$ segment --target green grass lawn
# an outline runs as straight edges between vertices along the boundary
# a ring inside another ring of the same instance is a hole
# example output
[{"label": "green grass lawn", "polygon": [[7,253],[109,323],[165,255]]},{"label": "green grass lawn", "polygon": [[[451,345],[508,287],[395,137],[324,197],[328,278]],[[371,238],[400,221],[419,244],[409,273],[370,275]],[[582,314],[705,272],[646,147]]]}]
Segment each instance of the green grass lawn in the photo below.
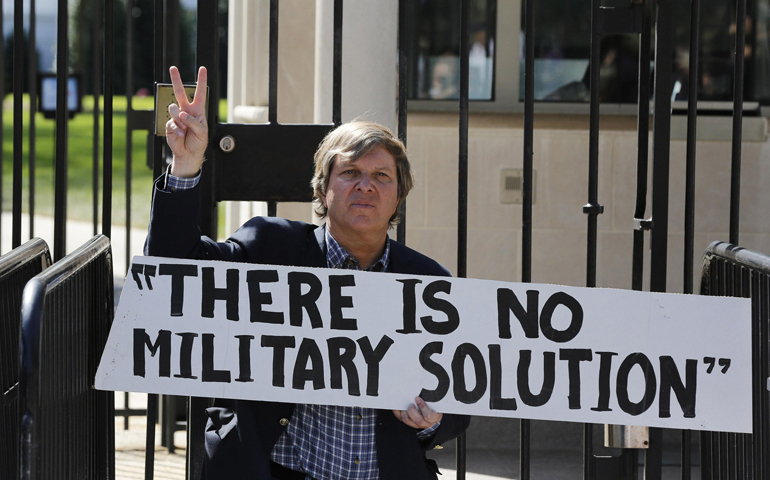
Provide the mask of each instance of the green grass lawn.
[{"label": "green grass lawn", "polygon": [[[83,111],[75,116],[68,124],[68,165],[67,218],[88,221],[93,220],[93,152],[94,148],[93,97],[83,97]],[[54,182],[55,122],[38,113],[36,117],[35,164],[35,214],[49,216],[54,215]],[[147,166],[147,132],[135,131],[132,136],[132,155],[130,177],[132,182],[130,199],[131,223],[133,227],[146,228],[149,220],[152,180],[152,172]],[[113,104],[113,173],[112,212],[113,224],[126,225],[126,146],[127,142],[126,123],[126,98],[115,96]],[[3,116],[2,209],[9,212],[12,208],[13,134],[13,96],[8,94],[3,105]],[[27,213],[29,204],[29,118],[28,99],[25,95],[23,126],[23,210]],[[102,214],[102,184],[103,114],[99,121],[100,135],[98,149],[99,156],[98,193],[99,219]],[[133,105],[134,110],[152,110],[154,98],[150,97],[134,97]],[[226,99],[220,105],[221,118],[226,118]]]}]

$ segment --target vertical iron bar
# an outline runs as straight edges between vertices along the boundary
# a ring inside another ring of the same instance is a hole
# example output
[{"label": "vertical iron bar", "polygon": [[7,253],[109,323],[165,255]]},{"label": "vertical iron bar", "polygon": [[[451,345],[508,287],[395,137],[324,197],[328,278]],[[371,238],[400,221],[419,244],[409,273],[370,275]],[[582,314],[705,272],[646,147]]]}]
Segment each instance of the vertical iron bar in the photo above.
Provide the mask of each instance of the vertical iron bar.
[{"label": "vertical iron bar", "polygon": [[[699,39],[700,0],[691,0],[689,72],[687,134],[685,208],[684,269],[684,294],[693,294],[694,252],[695,184],[695,161],[697,134],[697,111]],[[685,429],[682,433],[681,460],[681,480],[691,480],[691,431]]]},{"label": "vertical iron bar", "polygon": [[[524,140],[523,163],[523,191],[522,214],[522,282],[531,282],[532,225],[533,162],[534,148],[534,21],[534,0],[526,0],[525,7],[525,57],[524,88],[525,101],[524,106]],[[521,480],[530,480],[530,419],[520,419],[520,434],[519,471]]]},{"label": "vertical iron bar", "polygon": [[[648,185],[647,181],[649,158],[649,127],[650,105],[650,64],[651,56],[650,52],[651,42],[651,1],[646,1],[644,7],[642,30],[640,36],[639,59],[637,145],[637,164],[636,197],[634,219],[643,220],[646,214],[647,192]],[[640,225],[633,231],[632,290],[643,290],[644,250],[644,231]]]},{"label": "vertical iron bar", "polygon": [[[164,53],[165,49],[164,36],[164,0],[154,0],[154,44],[153,67],[153,78],[155,82],[163,82],[165,70],[164,67]],[[162,174],[166,167],[163,152],[163,146],[164,138],[160,136],[151,135],[153,143],[152,154],[153,178],[157,178]]]},{"label": "vertical iron bar", "polygon": [[[671,106],[673,38],[673,1],[658,1],[656,20],[655,73],[655,98],[653,126],[653,175],[652,198],[653,227],[651,237],[651,271],[650,290],[654,292],[666,292],[668,213],[670,158],[670,132]],[[660,480],[662,473],[662,431],[658,428],[649,428],[649,448],[646,453],[645,464],[645,480]]]},{"label": "vertical iron bar", "polygon": [[[761,400],[761,407],[759,412],[757,421],[760,422],[761,428],[755,438],[757,445],[756,449],[758,456],[757,478],[766,478],[770,473],[770,469],[767,464],[770,460],[770,428],[768,422],[770,402],[770,395],[766,389],[762,389],[760,398]],[[760,371],[760,377],[764,379],[770,377],[770,369],[768,365],[770,357],[770,326],[767,321],[770,317],[770,290],[768,287],[768,275],[762,275],[760,282],[760,292],[764,293],[761,298],[765,299],[761,305],[759,327],[760,327],[759,336],[761,341],[760,356],[762,363]]]},{"label": "vertical iron bar", "polygon": [[[470,0],[461,0],[460,53],[459,130],[458,199],[458,229],[457,271],[458,277],[463,278],[467,277],[467,219],[468,185],[468,155],[469,101],[469,51],[470,29]],[[456,463],[458,480],[466,480],[466,434],[464,433],[457,438]]]},{"label": "vertical iron bar", "polygon": [[601,34],[600,27],[600,0],[591,0],[591,44],[589,69],[590,89],[590,119],[589,142],[588,203],[584,208],[584,213],[588,214],[587,242],[586,287],[592,287],[596,286],[596,269],[597,217],[598,211],[594,207],[598,206],[598,171],[599,137],[599,99],[600,53]]},{"label": "vertical iron bar", "polygon": [[[406,148],[407,144],[407,88],[408,74],[407,41],[409,29],[408,26],[409,17],[407,0],[399,0],[398,41],[397,51],[398,65],[398,137]],[[397,241],[403,244],[406,244],[406,199],[401,201],[400,210],[400,221],[397,227]]]},{"label": "vertical iron bar", "polygon": [[[164,81],[164,73],[164,0],[154,0],[154,27],[153,78],[156,83]],[[154,433],[158,412],[158,395],[148,395],[147,434],[146,471],[146,478],[152,479],[154,474]],[[153,141],[152,154],[153,178],[159,178],[165,167],[165,160],[163,154],[163,137],[150,134],[147,141]],[[130,264],[130,255],[127,241],[126,260],[126,265]],[[126,229],[126,237],[130,239],[130,224],[127,220]],[[152,438],[150,438],[150,424],[152,424]],[[131,173],[127,172],[127,179]],[[130,197],[130,190],[126,193]]]},{"label": "vertical iron bar", "polygon": [[65,256],[66,250],[67,181],[67,131],[68,125],[67,96],[68,70],[68,0],[58,0],[57,35],[57,78],[56,117],[56,136],[55,143],[56,147],[55,164],[55,208],[54,231],[54,258],[56,262]]},{"label": "vertical iron bar", "polygon": [[28,197],[29,233],[30,238],[34,238],[35,194],[36,150],[35,146],[36,128],[37,92],[38,60],[36,49],[36,0],[30,0],[29,41],[29,132],[28,159]]},{"label": "vertical iron bar", "polygon": [[524,112],[524,141],[523,164],[523,191],[522,214],[522,282],[531,282],[532,219],[533,166],[534,146],[534,42],[534,0],[526,0],[525,7],[525,52],[524,93],[525,97]]},{"label": "vertical iron bar", "polygon": [[762,357],[763,338],[762,333],[764,319],[762,315],[762,297],[760,289],[760,272],[752,272],[750,281],[752,312],[752,367],[754,374],[752,398],[752,404],[754,413],[752,429],[753,433],[753,441],[751,455],[755,478],[763,478],[761,464],[761,449],[756,448],[761,445],[761,438],[764,425],[762,421],[762,412],[764,407],[762,401],[763,384],[767,380],[762,376],[763,364],[767,359]]},{"label": "vertical iron bar", "polygon": [[23,27],[23,0],[14,0],[14,34],[13,73],[14,111],[13,134],[13,176],[12,199],[12,249],[21,245],[22,190],[23,160],[23,87],[24,54]]},{"label": "vertical iron bar", "polygon": [[211,159],[209,167],[205,168],[201,181],[201,212],[199,222],[202,233],[215,239],[217,235],[217,221],[218,215],[215,196],[216,177],[218,157],[215,153],[211,139],[215,137],[218,123],[219,89],[219,36],[220,20],[218,2],[198,0],[198,33],[196,47],[196,64],[206,67],[208,74],[208,105],[207,118],[209,126],[209,143],[205,154],[207,158]]},{"label": "vertical iron bar", "polygon": [[134,84],[133,80],[134,70],[133,47],[133,16],[131,13],[135,5],[135,0],[127,0],[126,8],[127,13],[126,18],[126,62],[127,66],[126,75],[126,135],[125,168],[125,219],[126,227],[125,241],[126,247],[125,256],[126,266],[130,265],[131,255],[131,239],[130,235],[131,215],[132,168],[133,154],[133,143],[131,121],[133,114],[133,96]]},{"label": "vertical iron bar", "polygon": [[[586,287],[596,287],[597,241],[598,216],[603,210],[598,201],[598,167],[599,145],[599,109],[600,61],[601,29],[600,10],[601,4],[600,0],[592,0],[591,7],[591,28],[590,75],[589,157],[588,186],[588,201],[583,210],[587,217]],[[594,479],[593,470],[593,424],[583,424],[583,480],[590,480]]]},{"label": "vertical iron bar", "polygon": [[[198,17],[197,22],[196,65],[206,67],[208,74],[208,105],[207,118],[209,126],[209,139],[215,138],[218,119],[219,93],[220,89],[219,48],[219,30],[220,26],[219,3],[208,0],[198,0],[197,5]],[[187,404],[188,425],[187,423],[186,480],[200,479],[205,453],[204,433],[206,422],[205,408],[212,406],[210,399],[198,397],[189,397]],[[215,194],[216,177],[219,159],[210,140],[205,157],[210,159],[208,168],[204,169],[201,181],[201,204],[199,225],[203,234],[216,238],[218,219]]]},{"label": "vertical iron bar", "polygon": [[653,144],[653,190],[652,194],[653,224],[651,239],[651,278],[650,289],[654,292],[666,292],[668,212],[669,186],[669,171],[672,71],[673,27],[673,7],[671,2],[659,1],[656,24],[655,73],[655,92]]},{"label": "vertical iron bar", "polygon": [[270,217],[276,217],[277,215],[277,202],[273,201],[268,201],[267,204],[267,216]]},{"label": "vertical iron bar", "polygon": [[268,113],[269,117],[269,122],[273,124],[277,122],[277,77],[278,45],[278,23],[279,7],[278,0],[270,0],[269,22],[269,109]]},{"label": "vertical iron bar", "polygon": [[333,122],[336,127],[342,123],[341,108],[341,93],[342,71],[342,44],[343,10],[343,0],[334,0],[334,15],[333,61]]},{"label": "vertical iron bar", "polygon": [[729,242],[735,245],[739,245],[740,190],[742,125],[743,111],[744,59],[745,51],[746,0],[737,0],[736,13],[736,28],[734,68],[733,101],[732,161],[731,176],[730,223]]},{"label": "vertical iron bar", "polygon": [[102,233],[111,239],[112,187],[112,175],[113,107],[114,70],[114,0],[104,0],[104,51],[103,55],[104,69],[103,89],[104,95],[104,115],[103,152],[102,156],[103,162],[103,194],[102,217]]},{"label": "vertical iron bar", "polygon": [[145,480],[153,480],[154,476],[154,464],[155,442],[155,431],[158,414],[158,394],[148,394],[147,399],[147,416],[146,439],[145,468]]},{"label": "vertical iron bar", "polygon": [[691,0],[690,46],[689,61],[689,87],[687,131],[686,164],[685,222],[684,293],[689,294],[693,293],[694,219],[695,205],[695,161],[697,133],[697,105],[699,34],[700,0]]},{"label": "vertical iron bar", "polygon": [[[102,47],[102,30],[103,24],[97,20],[94,25],[93,68],[93,98],[94,102],[93,115],[93,164],[92,168],[93,176],[92,180],[93,198],[93,235],[97,235],[98,231],[99,217],[99,207],[98,203],[99,191],[99,146],[100,140],[99,136],[100,112],[101,110],[99,105],[100,95],[99,87],[101,76],[101,72],[100,51]],[[96,0],[94,6],[95,18],[98,19],[102,16],[101,11],[102,4],[101,0]]]}]

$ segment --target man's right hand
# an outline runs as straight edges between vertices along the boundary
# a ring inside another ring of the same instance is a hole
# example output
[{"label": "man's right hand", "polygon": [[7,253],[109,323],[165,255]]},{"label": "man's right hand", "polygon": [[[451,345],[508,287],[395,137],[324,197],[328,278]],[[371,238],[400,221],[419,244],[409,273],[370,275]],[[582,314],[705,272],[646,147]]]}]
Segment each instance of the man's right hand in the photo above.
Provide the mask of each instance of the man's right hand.
[{"label": "man's right hand", "polygon": [[173,66],[169,69],[177,104],[169,105],[169,113],[171,118],[166,125],[166,138],[173,155],[170,173],[176,177],[187,178],[196,176],[200,170],[203,160],[208,141],[208,128],[205,109],[206,105],[207,73],[205,66],[199,68],[197,85],[193,101],[189,103],[178,69]]}]

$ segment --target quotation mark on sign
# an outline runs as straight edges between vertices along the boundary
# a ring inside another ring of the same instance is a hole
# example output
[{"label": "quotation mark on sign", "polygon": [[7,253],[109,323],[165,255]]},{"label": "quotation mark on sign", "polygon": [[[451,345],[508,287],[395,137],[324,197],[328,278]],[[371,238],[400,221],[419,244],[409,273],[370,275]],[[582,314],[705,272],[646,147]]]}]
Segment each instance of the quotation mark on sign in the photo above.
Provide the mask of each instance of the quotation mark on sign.
[{"label": "quotation mark on sign", "polygon": [[133,264],[131,268],[132,276],[134,280],[137,284],[139,290],[143,290],[143,286],[139,275],[144,273],[145,280],[147,284],[148,289],[151,290],[153,289],[150,277],[155,277],[156,271],[156,265]]},{"label": "quotation mark on sign", "polygon": [[[714,357],[704,357],[703,361],[708,365],[707,374],[711,374],[714,368],[717,361]],[[718,361],[718,366],[722,367],[721,371],[724,375],[729,368],[731,363],[731,359],[721,358]]]}]

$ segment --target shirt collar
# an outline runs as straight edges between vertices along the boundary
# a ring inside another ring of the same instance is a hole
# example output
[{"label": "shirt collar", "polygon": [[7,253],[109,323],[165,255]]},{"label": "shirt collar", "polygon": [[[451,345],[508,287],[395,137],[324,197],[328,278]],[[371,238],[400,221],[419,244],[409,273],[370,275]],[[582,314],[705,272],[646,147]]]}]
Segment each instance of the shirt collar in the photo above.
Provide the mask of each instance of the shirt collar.
[{"label": "shirt collar", "polygon": [[373,271],[377,272],[386,271],[389,263],[390,243],[390,239],[386,235],[385,245],[385,249],[380,259],[372,265],[365,269],[362,269],[359,263],[344,250],[334,238],[327,227],[325,230],[325,237],[327,248],[327,268],[353,269],[358,270]]}]

